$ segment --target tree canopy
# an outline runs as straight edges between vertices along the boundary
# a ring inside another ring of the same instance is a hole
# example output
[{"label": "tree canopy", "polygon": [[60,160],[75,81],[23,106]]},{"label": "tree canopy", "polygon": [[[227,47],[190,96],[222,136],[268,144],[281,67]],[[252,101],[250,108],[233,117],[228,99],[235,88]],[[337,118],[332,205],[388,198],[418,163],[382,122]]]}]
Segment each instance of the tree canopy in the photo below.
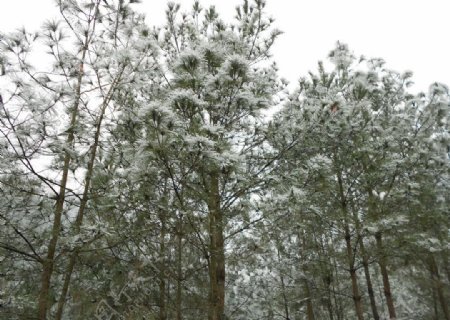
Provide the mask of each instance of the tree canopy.
[{"label": "tree canopy", "polygon": [[271,50],[281,32],[274,25],[274,19],[265,12],[265,0],[242,1],[232,22],[223,21],[214,7],[204,8],[197,1],[190,9],[169,1],[163,26],[149,26],[135,7],[136,0],[57,0],[61,18],[45,22],[37,33],[21,29],[0,37],[0,318],[10,319],[276,319],[450,319],[448,300],[450,296],[449,241],[450,176],[449,89],[445,84],[432,83],[426,93],[411,94],[412,73],[389,70],[381,58],[357,57],[346,44],[337,42],[325,62],[319,61],[317,70],[301,77],[293,90],[281,79]]}]

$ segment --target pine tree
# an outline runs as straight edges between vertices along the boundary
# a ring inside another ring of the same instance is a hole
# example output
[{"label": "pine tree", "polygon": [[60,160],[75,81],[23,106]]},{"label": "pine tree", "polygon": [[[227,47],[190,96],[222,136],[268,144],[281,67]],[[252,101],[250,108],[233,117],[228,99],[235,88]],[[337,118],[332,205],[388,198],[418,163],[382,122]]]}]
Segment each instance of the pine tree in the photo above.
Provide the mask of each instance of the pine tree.
[{"label": "pine tree", "polygon": [[[58,1],[60,20],[46,22],[36,34],[21,30],[0,37],[0,267],[0,318],[17,319],[139,318],[152,319],[337,319],[448,319],[449,275],[448,259],[449,155],[449,88],[434,82],[426,94],[409,94],[412,73],[389,70],[382,59],[357,58],[345,44],[338,43],[318,69],[301,78],[296,89],[288,93],[270,53],[279,32],[265,12],[265,0],[245,1],[237,8],[234,22],[224,22],[214,7],[203,9],[198,1],[185,13],[180,5],[169,1],[163,26],[150,28],[131,1]],[[272,117],[266,112],[279,103],[281,109]],[[47,50],[45,62],[39,51]]]}]

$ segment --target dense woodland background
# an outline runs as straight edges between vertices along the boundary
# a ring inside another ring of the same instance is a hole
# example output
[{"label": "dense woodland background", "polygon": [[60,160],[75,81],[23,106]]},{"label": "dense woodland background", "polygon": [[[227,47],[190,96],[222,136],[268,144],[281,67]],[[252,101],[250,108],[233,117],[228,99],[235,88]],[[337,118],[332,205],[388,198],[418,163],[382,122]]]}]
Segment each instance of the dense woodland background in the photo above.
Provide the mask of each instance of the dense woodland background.
[{"label": "dense woodland background", "polygon": [[330,319],[450,319],[449,210],[450,206],[449,91],[447,86],[435,82],[424,95],[408,93],[412,73],[387,70],[382,59],[358,57],[344,44],[338,42],[325,63],[319,62],[317,70],[301,77],[293,91],[280,77],[270,51],[281,32],[272,26],[274,20],[264,13],[264,0],[243,1],[233,22],[223,22],[214,8],[202,8],[198,2],[190,9],[169,2],[164,26],[150,27],[133,7],[134,0],[59,0],[60,20],[47,22],[37,33],[20,30],[0,37],[0,319]]}]

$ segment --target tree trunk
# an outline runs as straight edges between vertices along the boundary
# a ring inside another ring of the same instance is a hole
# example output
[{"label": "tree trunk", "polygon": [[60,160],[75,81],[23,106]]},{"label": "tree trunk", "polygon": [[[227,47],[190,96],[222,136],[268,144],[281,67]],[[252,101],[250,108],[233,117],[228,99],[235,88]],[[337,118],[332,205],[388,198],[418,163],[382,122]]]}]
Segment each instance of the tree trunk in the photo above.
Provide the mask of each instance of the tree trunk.
[{"label": "tree trunk", "polygon": [[[65,197],[65,193],[68,180],[69,167],[71,160],[70,152],[65,151],[63,168],[61,181],[60,182],[60,188],[55,206],[54,217],[52,228],[51,239],[48,246],[47,255],[43,263],[43,268],[41,276],[38,304],[38,319],[45,320],[47,317],[48,302],[51,279],[54,267],[54,258],[61,228],[61,220],[64,207]],[[74,132],[78,116],[78,112],[81,96],[81,85],[84,74],[84,63],[89,44],[89,37],[86,35],[81,54],[80,62],[78,69],[77,85],[75,91],[75,98],[71,115],[66,143],[68,148],[72,147],[75,136]]]},{"label": "tree trunk", "polygon": [[[52,272],[53,274],[55,252],[60,233],[61,225],[61,219],[64,205],[65,195],[65,188],[67,184],[68,170],[69,169],[70,157],[68,153],[66,153],[64,162],[63,175],[60,185],[60,189],[55,209],[52,231],[52,236],[48,247],[47,256],[43,263],[43,270],[41,276],[41,278],[38,307],[38,319],[45,320],[47,315],[48,301]],[[69,133],[69,136],[68,141],[70,137]]]},{"label": "tree trunk", "polygon": [[209,305],[209,320],[224,320],[225,286],[225,257],[224,253],[223,218],[220,207],[219,178],[219,174],[216,172],[212,172],[210,178],[210,185],[208,205],[209,209],[209,225],[210,247],[209,251],[210,257],[210,268],[209,272],[210,282]]},{"label": "tree trunk", "polygon": [[[284,312],[285,312],[284,318],[289,320],[289,307],[286,292],[286,288],[284,278],[282,272],[281,272],[279,276],[280,277],[280,281],[282,293],[283,301]],[[280,264],[282,263],[280,255],[280,251],[279,249],[280,243],[277,243],[277,251],[278,263]]]},{"label": "tree trunk", "polygon": [[64,278],[63,286],[59,301],[58,302],[57,311],[55,316],[55,320],[61,320],[62,318],[65,303],[72,275],[76,260],[76,254],[74,253],[70,256],[68,265],[65,273]]},{"label": "tree trunk", "polygon": [[347,257],[349,269],[352,285],[352,293],[355,306],[355,309],[358,320],[364,320],[362,302],[362,298],[359,291],[358,283],[357,272],[354,261],[355,253],[356,249],[354,250],[352,246],[351,239],[351,235],[348,220],[350,218],[349,211],[347,205],[347,200],[344,191],[344,187],[341,175],[338,171],[337,177],[339,189],[340,203],[343,215],[344,221],[344,227]]},{"label": "tree trunk", "polygon": [[388,309],[390,319],[396,319],[396,315],[395,308],[391,291],[389,277],[387,267],[387,261],[383,246],[382,239],[382,233],[378,231],[375,235],[376,243],[379,256],[378,263],[379,264],[382,276],[384,292]]},{"label": "tree trunk", "polygon": [[289,320],[289,309],[288,302],[287,298],[285,285],[284,280],[284,278],[281,274],[280,276],[280,281],[282,289],[283,302],[285,315],[285,319]]},{"label": "tree trunk", "polygon": [[[328,286],[327,290],[326,307],[329,315],[329,319],[332,320],[334,320],[334,310],[332,301],[334,301],[330,298],[332,298],[332,296],[330,288]],[[336,295],[334,295],[334,299],[335,298],[336,298]],[[335,299],[335,303],[337,303],[336,299]]]},{"label": "tree trunk", "polygon": [[[329,246],[330,257],[330,263],[332,267],[331,273],[333,276],[333,280],[331,284],[332,301],[334,302],[334,313],[331,309],[330,316],[330,320],[334,320],[334,314],[338,320],[343,320],[344,317],[343,312],[344,309],[340,295],[338,293],[340,286],[340,280],[339,271],[340,267],[338,263],[336,258],[336,254],[335,250],[333,246]],[[330,304],[332,307],[331,298],[330,300]]]},{"label": "tree trunk", "polygon": [[159,216],[161,224],[160,236],[159,261],[160,261],[159,266],[159,320],[167,320],[166,301],[166,287],[165,264],[165,241],[166,229],[165,231],[166,218],[165,216],[166,212],[161,212]]},{"label": "tree trunk", "polygon": [[312,299],[309,285],[308,281],[306,278],[303,280],[304,284],[304,289],[307,301],[306,300],[307,312],[307,319],[310,320],[315,320],[314,312],[312,303]]},{"label": "tree trunk", "polygon": [[445,299],[443,288],[442,289],[443,285],[441,281],[439,271],[434,257],[431,253],[430,256],[429,260],[430,270],[432,277],[433,290],[436,290],[438,296],[439,302],[442,308],[443,314],[445,320],[450,320],[450,316],[448,304],[448,300]]},{"label": "tree trunk", "polygon": [[[336,311],[337,311],[337,304],[334,287],[334,282],[335,280],[333,274],[333,270],[327,268],[329,267],[327,266],[321,268],[321,274],[322,281],[325,287],[326,294],[323,294],[327,311],[328,311],[329,317],[330,320],[334,320]],[[308,302],[310,302],[312,308],[312,303],[310,297],[308,297]],[[307,304],[307,312],[309,315],[309,309],[308,311],[309,304]],[[327,259],[327,256],[322,256],[322,259]],[[333,298],[336,305],[336,306],[333,306]],[[308,292],[309,290],[309,282],[308,284]],[[306,278],[305,280],[306,284],[307,282]],[[308,314],[308,319],[310,317]]]},{"label": "tree trunk", "polygon": [[367,288],[370,301],[373,318],[374,320],[378,320],[380,319],[377,308],[374,292],[370,274],[368,258],[364,245],[362,236],[360,239],[360,246],[363,264]]},{"label": "tree trunk", "polygon": [[[298,238],[301,239],[301,245],[299,249],[299,256],[302,261],[303,259],[302,271],[304,275],[303,280],[302,278],[303,286],[303,290],[306,297],[307,317],[308,320],[315,320],[314,313],[314,311],[312,303],[312,298],[309,283],[307,278],[308,270],[304,255],[302,251],[307,249],[307,243],[304,232],[300,233],[298,233]],[[329,296],[328,299],[329,304],[331,304],[331,300]],[[329,289],[328,292],[329,294]]]},{"label": "tree trunk", "polygon": [[[430,289],[431,291],[432,298],[433,308],[434,315],[433,320],[435,320],[439,319],[439,311],[437,293],[437,289],[433,284]],[[433,283],[434,277],[434,271],[432,266],[431,263],[430,264],[428,260],[429,265],[430,277],[430,278]]]},{"label": "tree trunk", "polygon": [[450,283],[450,265],[449,252],[448,250],[444,250],[441,255],[442,260],[444,261],[444,268],[448,283]]},{"label": "tree trunk", "polygon": [[[91,182],[94,171],[94,166],[99,143],[102,125],[107,106],[108,106],[114,92],[117,84],[121,78],[125,67],[123,67],[112,83],[110,88],[101,105],[99,117],[97,121],[96,126],[93,145],[92,145],[85,178],[83,193],[75,222],[73,227],[76,235],[80,233],[81,228],[89,199],[89,194]],[[66,268],[63,287],[58,304],[58,307],[56,320],[61,320],[66,298],[77,256],[81,247],[76,247],[71,254],[69,259],[69,263]]]},{"label": "tree trunk", "polygon": [[352,293],[355,306],[356,315],[358,320],[364,320],[363,314],[362,299],[359,291],[357,275],[356,269],[354,263],[354,251],[352,247],[350,230],[348,225],[345,225],[345,236],[347,256],[348,263],[349,269],[352,285]]},{"label": "tree trunk", "polygon": [[183,237],[182,232],[182,217],[179,217],[178,225],[177,230],[177,280],[176,303],[176,320],[181,320],[182,318],[182,279],[183,275],[182,274],[182,241]]},{"label": "tree trunk", "polygon": [[[59,192],[55,207],[55,211],[52,229],[52,233],[47,252],[47,256],[43,263],[43,270],[41,276],[41,281],[38,302],[38,320],[45,320],[47,316],[49,289],[50,291],[51,278],[54,267],[54,258],[61,227],[61,219],[63,211],[65,199],[65,194],[68,178],[69,167],[71,160],[70,152],[65,151],[62,175]],[[80,63],[78,67],[78,72],[75,90],[75,97],[72,109],[66,142],[68,148],[72,147],[75,136],[75,127],[77,123],[78,114],[81,97],[81,88],[84,75],[85,61],[91,39],[88,31],[86,31],[83,45],[81,51]],[[95,23],[97,18],[99,2],[96,2],[96,6],[93,10],[94,13],[87,23],[87,30],[95,31]]]},{"label": "tree trunk", "polygon": [[[364,238],[362,234],[360,221],[358,217],[355,213],[353,217],[356,227],[358,236],[359,248],[360,246],[363,267],[367,288],[369,298],[373,317],[374,320],[379,320],[380,318],[377,308],[373,287],[370,273],[369,264],[369,258],[364,245]],[[370,192],[369,197],[369,202],[368,209],[370,215],[372,212],[372,195]]]}]

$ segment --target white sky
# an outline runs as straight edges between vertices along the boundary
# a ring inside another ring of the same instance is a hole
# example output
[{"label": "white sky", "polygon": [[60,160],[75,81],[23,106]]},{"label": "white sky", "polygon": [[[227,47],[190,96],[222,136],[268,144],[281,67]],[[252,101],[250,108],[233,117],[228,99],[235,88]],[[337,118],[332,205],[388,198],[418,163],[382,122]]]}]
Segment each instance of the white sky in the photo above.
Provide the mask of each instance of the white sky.
[{"label": "white sky", "polygon": [[[315,70],[318,60],[324,59],[337,40],[347,43],[356,55],[364,55],[368,57],[380,57],[386,60],[389,67],[398,71],[413,70],[414,91],[425,91],[431,83],[436,81],[450,84],[450,0],[295,0],[267,0],[266,11],[276,19],[275,25],[285,32],[275,45],[273,52],[280,69],[280,75],[292,82],[305,75],[308,70]],[[33,30],[40,26],[44,20],[58,15],[52,0],[2,0],[0,10],[0,31],[6,32],[22,26]],[[146,12],[149,24],[161,24],[165,17],[166,0],[144,0],[138,7],[140,11]],[[234,8],[242,1],[238,0],[202,0],[203,7],[214,4],[225,21],[230,21],[234,15]],[[192,0],[179,0],[186,12],[191,9]]]}]

